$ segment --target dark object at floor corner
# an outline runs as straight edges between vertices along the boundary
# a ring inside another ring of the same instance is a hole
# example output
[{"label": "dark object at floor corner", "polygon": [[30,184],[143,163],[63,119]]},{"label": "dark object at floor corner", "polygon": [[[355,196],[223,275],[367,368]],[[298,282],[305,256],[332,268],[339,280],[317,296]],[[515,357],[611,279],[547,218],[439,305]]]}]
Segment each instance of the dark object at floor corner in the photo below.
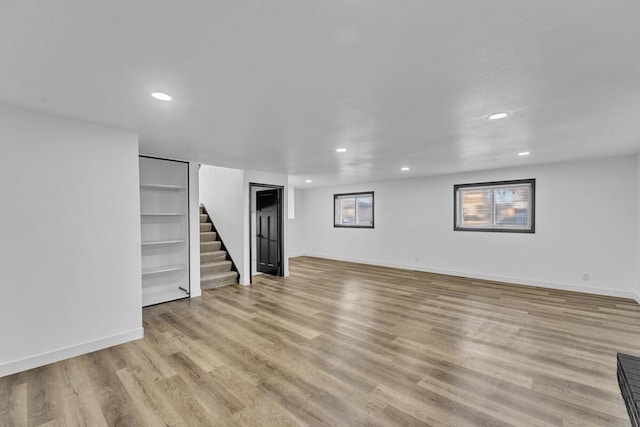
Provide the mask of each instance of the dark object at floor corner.
[{"label": "dark object at floor corner", "polygon": [[622,395],[625,402],[631,423],[632,427],[640,427],[640,415],[638,405],[640,398],[640,357],[633,356],[621,353],[617,353],[617,376]]}]

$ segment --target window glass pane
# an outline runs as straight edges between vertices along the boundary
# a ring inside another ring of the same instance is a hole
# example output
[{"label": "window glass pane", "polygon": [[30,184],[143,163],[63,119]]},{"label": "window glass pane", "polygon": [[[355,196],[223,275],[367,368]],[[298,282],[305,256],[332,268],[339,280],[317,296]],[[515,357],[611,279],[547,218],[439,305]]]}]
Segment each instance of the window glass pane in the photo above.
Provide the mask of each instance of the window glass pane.
[{"label": "window glass pane", "polygon": [[455,197],[455,219],[454,230],[491,231],[502,231],[535,233],[535,178],[534,179],[520,180],[471,184],[454,185]]},{"label": "window glass pane", "polygon": [[340,224],[345,225],[353,225],[356,223],[355,218],[356,220],[355,211],[355,198],[341,198],[340,201]]},{"label": "window glass pane", "polygon": [[462,212],[460,225],[467,227],[487,227],[492,225],[492,193],[491,189],[469,189],[469,190],[460,190]]},{"label": "window glass pane", "polygon": [[335,208],[334,217],[334,227],[370,228],[374,227],[374,192],[359,192],[357,193],[334,194],[334,204]]},{"label": "window glass pane", "polygon": [[529,210],[529,186],[524,187],[500,188],[494,190],[495,204],[495,225],[500,226],[504,226],[525,227],[529,226],[530,221]]},{"label": "window glass pane", "polygon": [[373,200],[372,196],[368,195],[369,196],[362,196],[357,198],[357,225],[368,226],[373,225]]}]

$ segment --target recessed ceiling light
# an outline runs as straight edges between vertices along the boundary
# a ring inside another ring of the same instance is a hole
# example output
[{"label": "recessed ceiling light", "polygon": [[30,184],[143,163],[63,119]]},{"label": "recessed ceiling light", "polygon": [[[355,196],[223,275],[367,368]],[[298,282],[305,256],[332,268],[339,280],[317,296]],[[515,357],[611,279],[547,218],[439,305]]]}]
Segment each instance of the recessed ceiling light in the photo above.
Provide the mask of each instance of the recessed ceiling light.
[{"label": "recessed ceiling light", "polygon": [[336,152],[342,153],[347,151],[347,149],[345,148],[338,148],[337,147]]},{"label": "recessed ceiling light", "polygon": [[171,101],[172,99],[173,98],[169,95],[164,93],[159,92],[155,92],[151,94],[153,98],[163,101]]},{"label": "recessed ceiling light", "polygon": [[508,113],[502,112],[498,112],[500,113],[494,113],[488,116],[488,119],[491,120],[495,120],[502,119],[508,116]]},{"label": "recessed ceiling light", "polygon": [[401,171],[409,171],[410,169],[410,167],[408,167],[404,166],[406,167],[401,167]]},{"label": "recessed ceiling light", "polygon": [[312,183],[312,180],[310,179],[308,179],[304,181],[307,183]]},{"label": "recessed ceiling light", "polygon": [[520,152],[519,151],[518,156],[526,156],[530,155],[530,152],[526,151],[528,152]]}]

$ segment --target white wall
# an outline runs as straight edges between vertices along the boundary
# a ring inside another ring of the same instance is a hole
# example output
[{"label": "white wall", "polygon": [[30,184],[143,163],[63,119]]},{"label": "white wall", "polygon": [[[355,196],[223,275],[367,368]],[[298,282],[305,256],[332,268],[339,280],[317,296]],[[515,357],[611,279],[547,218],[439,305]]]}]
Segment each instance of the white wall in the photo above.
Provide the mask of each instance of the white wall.
[{"label": "white wall", "polygon": [[[297,197],[296,216],[304,218],[305,230],[304,252],[310,255],[473,277],[631,297],[638,287],[638,195],[639,184],[637,155],[587,161],[401,180],[306,190],[303,198]],[[536,234],[526,234],[453,231],[453,184],[526,178],[536,178]],[[342,229],[333,227],[333,193],[375,190],[375,229]],[[582,273],[590,273],[590,281],[582,280]]]},{"label": "white wall", "polygon": [[0,376],[6,375],[142,337],[138,155],[137,134],[9,107],[0,106],[0,192],[2,199],[0,218],[0,273],[2,277],[2,296],[0,300]]},{"label": "white wall", "polygon": [[199,187],[200,203],[204,204],[220,237],[223,241],[238,270],[241,275],[240,280],[242,281],[244,268],[245,236],[244,237],[245,225],[249,220],[244,212],[245,204],[243,188],[244,184],[244,171],[240,170],[206,165],[200,165]]},{"label": "white wall", "polygon": [[294,185],[288,184],[287,193],[288,206],[287,219],[295,219],[295,189]]},{"label": "white wall", "polygon": [[[295,206],[294,209],[295,215],[295,219],[288,219],[288,235],[287,244],[289,257],[294,257],[303,255],[305,251],[305,246],[306,238],[304,218],[302,207],[304,206],[305,196],[306,192],[298,188],[295,188],[295,193],[293,198]],[[288,202],[291,203],[291,198]]]}]

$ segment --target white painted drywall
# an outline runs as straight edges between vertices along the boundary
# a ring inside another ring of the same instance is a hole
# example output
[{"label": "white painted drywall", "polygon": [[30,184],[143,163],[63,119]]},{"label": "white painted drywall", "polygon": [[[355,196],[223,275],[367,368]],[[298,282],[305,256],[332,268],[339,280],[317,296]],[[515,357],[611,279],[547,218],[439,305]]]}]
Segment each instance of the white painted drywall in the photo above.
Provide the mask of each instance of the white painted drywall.
[{"label": "white painted drywall", "polygon": [[[630,156],[472,173],[448,175],[306,190],[303,198],[297,197],[296,216],[306,223],[304,252],[310,255],[421,270],[629,297],[634,296],[638,285],[638,200],[639,194],[638,157]],[[453,231],[453,184],[526,178],[536,178],[536,234],[524,234]],[[375,229],[345,229],[333,227],[333,194],[346,192],[375,190]],[[582,273],[589,273],[590,281],[582,280]]]},{"label": "white painted drywall", "polygon": [[288,204],[288,208],[287,219],[295,219],[295,186],[294,186],[289,183],[288,186],[287,192]]},{"label": "white painted drywall", "polygon": [[199,180],[199,199],[205,206],[221,239],[222,239],[240,274],[240,279],[242,284],[245,261],[245,242],[249,242],[245,237],[245,226],[249,221],[245,210],[244,175],[244,170],[233,169],[206,165],[201,165]]},{"label": "white painted drywall", "polygon": [[[305,231],[304,215],[297,214],[295,219],[288,219],[288,234],[287,245],[289,258],[303,255],[305,251],[306,234]],[[304,205],[305,196],[306,192],[298,188],[295,188],[294,198],[289,200],[290,206],[293,199],[296,206],[296,212],[302,206]]]},{"label": "white painted drywall", "polygon": [[142,337],[139,192],[138,163],[138,139],[134,133],[0,105],[0,190],[2,205],[0,212],[0,271],[2,275],[2,294],[0,301],[0,376],[6,375]]}]

